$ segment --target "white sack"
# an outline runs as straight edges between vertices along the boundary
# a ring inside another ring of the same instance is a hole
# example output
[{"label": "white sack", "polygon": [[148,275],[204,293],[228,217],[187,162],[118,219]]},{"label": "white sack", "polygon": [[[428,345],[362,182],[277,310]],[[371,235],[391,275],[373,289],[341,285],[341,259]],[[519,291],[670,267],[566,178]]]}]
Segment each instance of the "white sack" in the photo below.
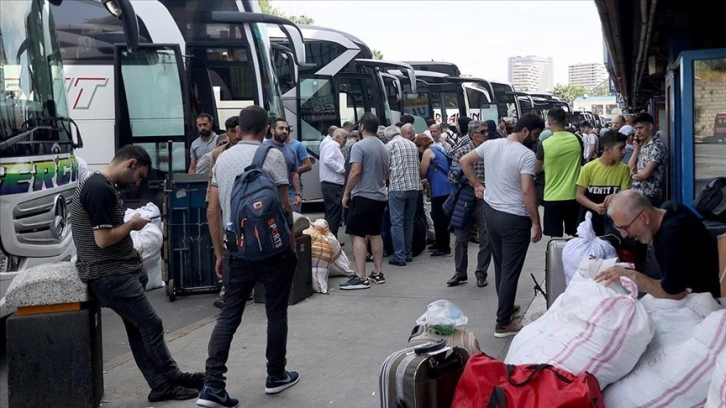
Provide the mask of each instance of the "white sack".
[{"label": "white sack", "polygon": [[583,259],[571,283],[564,292],[540,318],[526,326],[514,337],[505,360],[509,364],[551,364],[577,374],[587,371],[596,377],[601,388],[618,380],[631,371],[653,337],[653,329],[644,306],[637,299],[637,285],[627,278],[621,278],[620,282],[606,286],[591,279],[600,271],[616,264],[616,259],[603,260]]},{"label": "white sack", "polygon": [[726,407],[726,350],[724,350],[717,359],[716,364],[711,377],[711,383],[708,392],[706,403],[704,408],[721,408]]},{"label": "white sack", "polygon": [[567,286],[577,270],[579,264],[582,259],[591,257],[599,259],[609,259],[617,257],[617,253],[614,247],[608,242],[597,237],[592,226],[592,213],[588,211],[583,222],[578,225],[577,232],[577,237],[573,238],[568,241],[563,249],[562,257],[563,267]]},{"label": "white sack", "polygon": [[135,209],[127,209],[124,218],[124,222],[126,222],[132,218],[134,214],[139,213],[142,217],[147,219],[151,219],[151,223],[155,225],[159,230],[162,230],[162,224],[161,217],[156,218],[152,219],[152,217],[158,216],[161,214],[159,209],[154,203],[150,202],[145,205],[139,208]]},{"label": "white sack", "polygon": [[627,407],[632,408],[640,407],[645,408],[700,407],[705,404],[717,357],[726,347],[726,310],[722,309],[710,314],[691,330],[687,331],[688,339],[659,347],[650,348],[642,357],[633,371],[626,377],[606,389],[604,393],[605,405],[609,408]]},{"label": "white sack", "polygon": [[141,255],[144,269],[146,272],[149,280],[146,286],[146,291],[163,287],[162,272],[162,261],[161,250],[163,242],[163,236],[161,231],[154,223],[149,223],[140,230],[131,232],[130,235],[133,241],[134,247]]}]

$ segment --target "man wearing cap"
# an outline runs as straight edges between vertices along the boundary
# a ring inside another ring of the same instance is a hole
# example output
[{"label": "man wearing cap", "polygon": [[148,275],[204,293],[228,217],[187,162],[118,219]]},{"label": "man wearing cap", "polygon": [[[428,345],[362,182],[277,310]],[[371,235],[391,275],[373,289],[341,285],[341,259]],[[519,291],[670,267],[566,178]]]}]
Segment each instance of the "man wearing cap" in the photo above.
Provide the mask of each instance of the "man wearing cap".
[{"label": "man wearing cap", "polygon": [[630,125],[624,125],[619,128],[618,132],[623,135],[627,137],[625,148],[625,154],[622,161],[627,164],[632,156],[634,147],[633,146],[633,141],[635,133],[635,129]]}]

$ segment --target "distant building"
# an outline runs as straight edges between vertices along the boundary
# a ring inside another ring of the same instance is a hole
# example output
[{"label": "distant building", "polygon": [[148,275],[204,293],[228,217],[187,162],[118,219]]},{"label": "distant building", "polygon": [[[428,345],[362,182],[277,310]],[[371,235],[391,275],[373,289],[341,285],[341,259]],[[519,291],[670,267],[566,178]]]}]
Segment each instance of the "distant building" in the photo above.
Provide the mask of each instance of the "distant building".
[{"label": "distant building", "polygon": [[585,63],[581,64],[568,65],[568,85],[581,86],[591,90],[609,79],[606,67],[603,63]]},{"label": "distant building", "polygon": [[621,110],[616,99],[616,96],[612,95],[613,96],[601,96],[579,97],[574,100],[572,105],[574,110],[586,110],[598,115],[606,119],[611,120],[616,116],[622,114]]},{"label": "distant building", "polygon": [[510,67],[510,81],[517,91],[535,93],[540,92],[540,72],[537,66],[519,63],[516,63]]},{"label": "distant building", "polygon": [[[537,81],[536,89],[527,90],[527,92],[549,93],[553,91],[554,87],[554,76],[553,59],[550,57],[540,57],[531,55],[529,56],[517,56],[508,58],[508,74],[509,82],[513,84],[515,89],[523,91],[527,88],[531,87],[533,81],[530,77],[536,69]],[[518,83],[517,79],[524,81],[524,83]],[[527,66],[534,68],[533,69],[522,67]]]}]

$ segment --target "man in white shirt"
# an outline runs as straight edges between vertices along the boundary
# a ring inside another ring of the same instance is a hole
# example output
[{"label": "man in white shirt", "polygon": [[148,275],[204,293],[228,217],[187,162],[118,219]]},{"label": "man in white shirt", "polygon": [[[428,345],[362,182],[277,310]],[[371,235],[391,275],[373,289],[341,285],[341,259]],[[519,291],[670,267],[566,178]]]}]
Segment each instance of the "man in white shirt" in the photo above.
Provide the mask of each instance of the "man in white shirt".
[{"label": "man in white shirt", "polygon": [[320,162],[319,173],[321,185],[321,190],[325,207],[325,218],[332,233],[337,237],[337,233],[341,222],[343,210],[342,205],[342,198],[344,190],[345,178],[345,160],[341,148],[345,143],[349,134],[344,128],[338,128],[333,131],[332,136],[326,136],[320,144]]}]

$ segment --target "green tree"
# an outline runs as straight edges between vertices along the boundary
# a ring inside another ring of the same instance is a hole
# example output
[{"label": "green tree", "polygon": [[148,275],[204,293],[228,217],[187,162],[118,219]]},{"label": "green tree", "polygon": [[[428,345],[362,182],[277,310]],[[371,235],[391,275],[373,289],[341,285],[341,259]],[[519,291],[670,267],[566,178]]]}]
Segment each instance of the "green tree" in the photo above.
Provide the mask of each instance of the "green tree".
[{"label": "green tree", "polygon": [[296,16],[288,15],[273,5],[270,0],[257,0],[262,13],[281,17],[286,18],[296,24],[303,25],[309,25],[314,23],[314,19],[305,15]]},{"label": "green tree", "polygon": [[377,60],[382,60],[384,59],[384,55],[383,54],[380,50],[376,49],[374,49],[372,50],[373,58]]},{"label": "green tree", "polygon": [[552,93],[556,97],[571,104],[576,98],[589,94],[587,88],[580,86],[568,85],[556,84]]}]

